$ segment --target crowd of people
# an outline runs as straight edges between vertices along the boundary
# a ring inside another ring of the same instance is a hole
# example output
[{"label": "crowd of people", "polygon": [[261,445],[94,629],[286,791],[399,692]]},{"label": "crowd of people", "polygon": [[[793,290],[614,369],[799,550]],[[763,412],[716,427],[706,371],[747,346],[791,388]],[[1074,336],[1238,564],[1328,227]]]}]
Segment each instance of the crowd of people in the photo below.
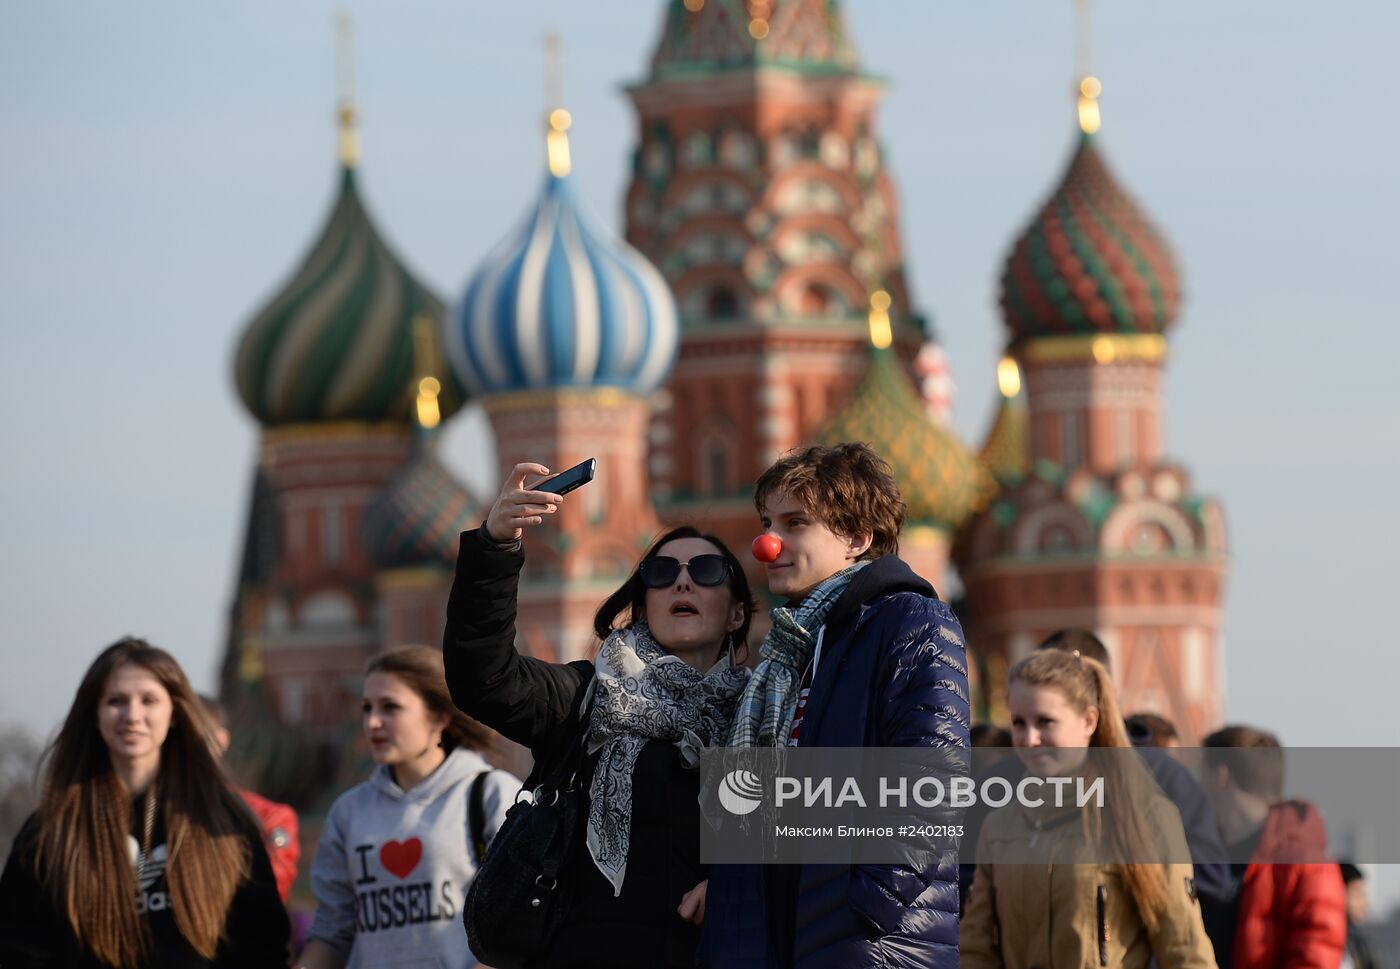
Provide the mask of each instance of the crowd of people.
[{"label": "crowd of people", "polygon": [[[316,912],[296,945],[285,905],[301,859],[296,812],[232,785],[219,761],[230,740],[218,702],[197,696],[173,656],[139,639],[121,639],[94,660],[43,763],[39,807],[17,836],[0,878],[0,969],[296,966],[306,969],[509,966],[573,969],[857,969],[861,967],[1206,969],[1381,969],[1355,924],[1366,917],[1362,871],[1326,858],[1326,831],[1311,804],[1283,799],[1283,757],[1276,737],[1250,726],[1228,726],[1206,737],[1199,771],[1176,759],[1177,730],[1161,716],[1121,710],[1106,648],[1089,630],[1062,630],[1012,666],[1007,681],[1010,729],[970,722],[967,646],[953,610],[896,554],[906,508],[886,463],[864,444],[803,448],[780,459],[755,483],[769,593],[781,602],[754,658],[747,644],[757,604],[740,561],[721,539],[685,525],[661,534],[594,617],[599,644],[592,659],[556,664],[516,651],[524,530],[546,526],[568,498],[534,487],[550,470],[534,463],[515,466],[481,527],[463,534],[442,645],[391,648],[368,661],[362,687],[362,729],[375,763],[371,776],[334,800],[308,868]],[[717,747],[1005,748],[1002,776],[1095,774],[1117,810],[1010,805],[966,813],[962,843],[976,853],[962,866],[951,853],[897,864],[707,865],[701,863],[699,753]],[[524,782],[486,760],[495,733],[530,749],[535,765]]]}]

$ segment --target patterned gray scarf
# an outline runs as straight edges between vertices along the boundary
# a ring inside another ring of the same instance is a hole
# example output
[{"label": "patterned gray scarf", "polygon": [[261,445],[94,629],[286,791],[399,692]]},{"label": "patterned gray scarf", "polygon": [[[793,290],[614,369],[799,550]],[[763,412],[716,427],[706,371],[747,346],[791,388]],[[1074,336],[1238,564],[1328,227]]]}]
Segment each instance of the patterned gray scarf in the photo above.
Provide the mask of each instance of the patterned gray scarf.
[{"label": "patterned gray scarf", "polygon": [[795,607],[776,607],[771,612],[772,625],[760,649],[761,662],[745,688],[737,709],[727,743],[728,747],[780,747],[786,744],[788,727],[793,716],[803,675],[812,658],[818,633],[829,611],[859,569],[867,565],[868,561],[859,561],[823,581]]},{"label": "patterned gray scarf", "polygon": [[704,673],[658,647],[644,622],[640,621],[627,629],[614,631],[603,643],[595,662],[596,674],[589,688],[592,701],[591,723],[584,742],[587,754],[602,750],[591,786],[586,844],[598,869],[620,894],[628,860],[633,800],[633,774],[639,753],[649,740],[658,739],[674,743],[686,768],[696,768],[702,747],[722,743],[738,698],[750,676],[748,668],[733,665],[728,654]]}]

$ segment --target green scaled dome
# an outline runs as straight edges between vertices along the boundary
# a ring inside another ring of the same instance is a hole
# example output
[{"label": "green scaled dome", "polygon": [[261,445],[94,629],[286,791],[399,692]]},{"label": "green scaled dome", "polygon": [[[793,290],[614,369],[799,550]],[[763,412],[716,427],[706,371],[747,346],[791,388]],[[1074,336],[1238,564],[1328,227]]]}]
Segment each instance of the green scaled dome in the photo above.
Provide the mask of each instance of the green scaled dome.
[{"label": "green scaled dome", "polygon": [[1174,320],[1179,310],[1180,286],[1171,250],[1139,206],[1125,193],[1109,171],[1096,144],[1096,135],[1083,134],[1061,182],[1016,242],[1006,262],[1001,281],[1001,308],[1013,345],[1038,337],[1084,334],[1162,334]]},{"label": "green scaled dome", "polygon": [[818,434],[819,441],[830,444],[848,441],[866,442],[889,463],[907,506],[910,525],[930,525],[952,533],[988,501],[996,488],[987,470],[953,433],[935,425],[927,418],[923,402],[896,356],[889,349],[874,349],[867,370],[846,404]]},{"label": "green scaled dome", "polygon": [[430,318],[435,360],[444,361],[435,374],[443,386],[439,404],[444,419],[459,410],[466,395],[445,364],[441,335],[442,303],[408,271],[379,236],[361,201],[353,167],[344,167],[339,194],[326,227],[295,275],[246,328],[235,356],[235,380],[244,405],[264,425],[346,421],[410,421],[415,397],[413,392],[414,362],[413,320],[421,315]]},{"label": "green scaled dome", "polygon": [[439,461],[432,440],[421,440],[412,460],[366,508],[361,526],[361,534],[372,561],[383,569],[436,566],[449,569],[456,562],[460,534],[475,527],[485,516],[485,511]]}]

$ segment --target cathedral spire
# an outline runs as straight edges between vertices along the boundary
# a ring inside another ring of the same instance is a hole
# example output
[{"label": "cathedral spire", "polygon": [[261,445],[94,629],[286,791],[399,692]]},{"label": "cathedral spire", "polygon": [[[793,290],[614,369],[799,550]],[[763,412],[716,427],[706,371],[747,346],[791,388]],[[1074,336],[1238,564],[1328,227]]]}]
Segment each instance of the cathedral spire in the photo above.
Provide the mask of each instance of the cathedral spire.
[{"label": "cathedral spire", "polygon": [[543,38],[545,78],[545,99],[550,108],[547,118],[546,144],[549,169],[552,175],[559,178],[567,176],[571,170],[571,153],[567,134],[572,122],[571,114],[563,106],[560,43],[557,34],[547,33]]},{"label": "cathedral spire", "polygon": [[1087,136],[1097,133],[1101,126],[1101,117],[1098,100],[1102,90],[1102,84],[1092,71],[1092,0],[1074,0],[1075,18],[1075,71],[1077,79],[1077,108],[1080,128]]},{"label": "cathedral spire", "polygon": [[337,52],[336,61],[338,97],[337,115],[339,135],[339,153],[341,162],[346,169],[354,168],[359,160],[359,143],[357,123],[358,119],[353,97],[353,61],[352,22],[348,14],[342,11],[336,14]]}]

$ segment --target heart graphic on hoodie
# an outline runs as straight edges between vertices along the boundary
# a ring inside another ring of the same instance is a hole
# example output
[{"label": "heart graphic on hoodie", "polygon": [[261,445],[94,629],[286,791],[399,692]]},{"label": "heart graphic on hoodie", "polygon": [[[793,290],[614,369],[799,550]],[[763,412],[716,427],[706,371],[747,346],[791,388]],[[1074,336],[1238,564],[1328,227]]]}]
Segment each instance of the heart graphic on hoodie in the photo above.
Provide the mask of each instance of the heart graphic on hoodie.
[{"label": "heart graphic on hoodie", "polygon": [[380,849],[379,858],[384,868],[400,879],[404,879],[415,869],[422,857],[422,844],[419,838],[415,837],[402,842],[396,841],[386,842]]}]

